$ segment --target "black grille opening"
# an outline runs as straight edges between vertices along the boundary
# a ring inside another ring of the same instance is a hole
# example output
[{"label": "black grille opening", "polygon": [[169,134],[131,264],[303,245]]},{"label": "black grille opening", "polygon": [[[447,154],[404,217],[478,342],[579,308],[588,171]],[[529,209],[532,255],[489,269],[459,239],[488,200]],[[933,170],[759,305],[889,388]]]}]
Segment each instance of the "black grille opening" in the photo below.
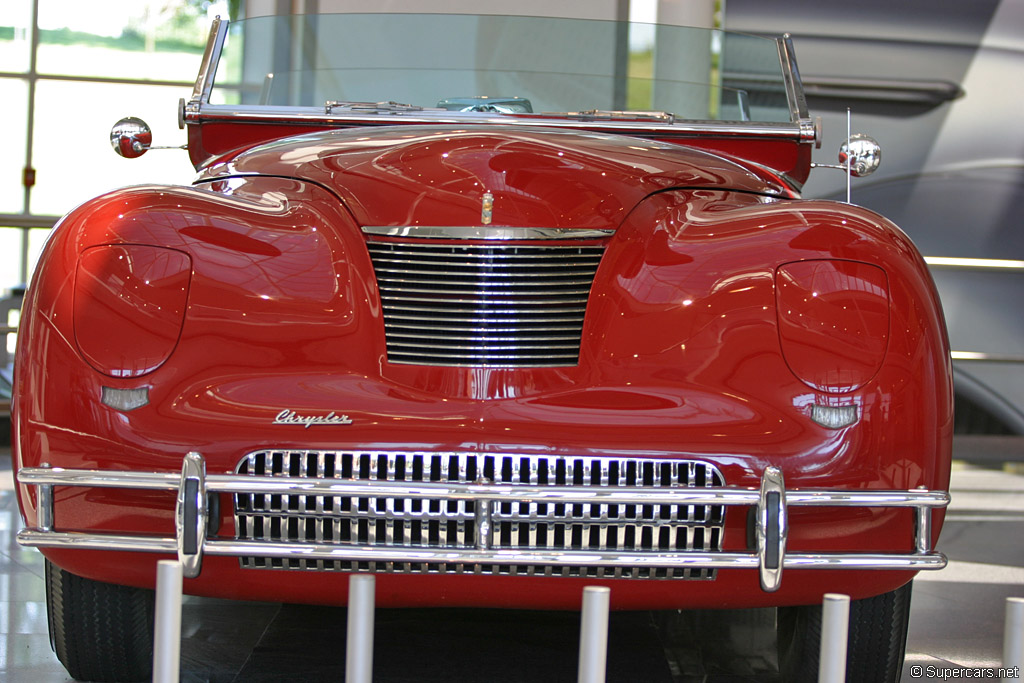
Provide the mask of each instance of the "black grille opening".
[{"label": "black grille opening", "polygon": [[[722,487],[725,481],[717,469],[706,463],[690,460],[502,455],[266,450],[247,455],[237,466],[238,474],[298,478],[326,478],[382,481],[474,483],[480,471],[490,481],[513,484],[636,487]],[[235,494],[234,498],[237,539],[257,541],[288,540],[295,544],[381,547],[474,549],[477,545],[477,506],[485,503],[436,499],[418,500],[392,497]],[[550,504],[515,501],[490,502],[491,533],[488,544],[492,549],[525,550],[595,550],[653,552],[670,551],[720,552],[725,506],[593,504]],[[715,571],[686,568],[523,566],[423,563],[371,563],[342,560],[274,559],[250,555],[241,559],[242,567],[346,571],[376,571],[429,573],[441,572],[588,577],[714,579]]]}]

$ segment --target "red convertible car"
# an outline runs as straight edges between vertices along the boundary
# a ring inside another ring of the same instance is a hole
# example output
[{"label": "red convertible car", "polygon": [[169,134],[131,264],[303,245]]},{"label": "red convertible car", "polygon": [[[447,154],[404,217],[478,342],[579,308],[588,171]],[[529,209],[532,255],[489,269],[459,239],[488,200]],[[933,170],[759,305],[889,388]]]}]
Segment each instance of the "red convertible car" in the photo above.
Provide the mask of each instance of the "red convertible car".
[{"label": "red convertible car", "polygon": [[[815,678],[822,594],[841,591],[853,597],[848,681],[896,681],[900,675],[913,574],[946,564],[935,548],[948,496],[952,416],[950,357],[942,315],[927,269],[911,241],[887,219],[851,204],[800,199],[819,131],[807,111],[790,41],[668,26],[653,29],[597,20],[455,15],[344,14],[216,21],[192,97],[178,112],[198,176],[192,186],[136,186],[112,192],[76,208],[54,229],[25,300],[13,400],[18,494],[26,525],[18,540],[44,553],[53,648],[75,678],[126,681],[149,676],[155,563],[180,557],[189,595],[345,605],[349,572],[375,572],[378,605],[577,609],[584,585],[608,585],[614,609],[776,608],[781,668],[792,681]],[[152,134],[139,119],[125,119],[111,133],[114,149],[131,158],[151,148]],[[871,140],[858,137],[840,154],[853,174],[865,174],[879,159]]]}]

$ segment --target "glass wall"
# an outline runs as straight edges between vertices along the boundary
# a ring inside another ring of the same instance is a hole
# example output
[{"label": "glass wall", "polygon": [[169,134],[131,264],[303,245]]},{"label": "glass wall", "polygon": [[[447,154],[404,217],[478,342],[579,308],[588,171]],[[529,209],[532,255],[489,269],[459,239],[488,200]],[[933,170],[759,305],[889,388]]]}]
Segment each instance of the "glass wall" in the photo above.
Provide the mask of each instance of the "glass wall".
[{"label": "glass wall", "polygon": [[0,20],[0,102],[4,103],[5,154],[0,155],[0,299],[27,281],[50,228],[58,218],[86,199],[108,190],[141,182],[189,184],[194,173],[184,150],[155,151],[135,161],[116,157],[109,145],[109,130],[116,120],[126,115],[142,117],[153,127],[155,145],[184,145],[186,132],[177,129],[177,99],[190,97],[212,17],[229,15],[229,0],[140,0],[128,3],[105,0],[4,0]]}]

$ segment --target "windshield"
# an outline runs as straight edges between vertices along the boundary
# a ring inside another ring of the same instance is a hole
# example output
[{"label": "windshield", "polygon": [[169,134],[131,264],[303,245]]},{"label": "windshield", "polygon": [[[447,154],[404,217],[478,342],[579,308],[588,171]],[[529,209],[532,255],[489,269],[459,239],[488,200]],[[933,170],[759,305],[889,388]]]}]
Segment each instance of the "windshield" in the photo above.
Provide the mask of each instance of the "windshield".
[{"label": "windshield", "polygon": [[668,124],[677,119],[722,121],[791,122],[795,117],[787,93],[779,47],[775,40],[714,30],[608,21],[506,16],[391,14],[268,15],[232,23],[219,61],[210,102],[214,104],[317,108],[321,114],[437,112],[470,116],[562,116],[648,119]]}]

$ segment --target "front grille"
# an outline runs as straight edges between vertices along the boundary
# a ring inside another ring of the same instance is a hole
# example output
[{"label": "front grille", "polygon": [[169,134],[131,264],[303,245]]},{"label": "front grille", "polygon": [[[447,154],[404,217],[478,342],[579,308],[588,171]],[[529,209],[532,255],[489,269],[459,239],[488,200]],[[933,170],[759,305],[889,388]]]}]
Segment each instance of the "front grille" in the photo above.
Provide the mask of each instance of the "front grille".
[{"label": "front grille", "polygon": [[[374,481],[471,483],[480,481],[541,486],[696,487],[724,487],[723,475],[711,464],[689,460],[504,455],[266,450],[249,454],[238,465],[237,472],[244,475]],[[234,494],[237,539],[337,546],[475,549],[477,502],[452,500],[296,495]],[[555,503],[491,502],[489,546],[494,549],[649,551],[721,551],[724,505],[556,504]],[[632,567],[624,568],[368,562],[249,556],[241,558],[241,567],[341,571],[505,574],[623,578],[714,579],[714,569]]]},{"label": "front grille", "polygon": [[569,366],[577,364],[587,300],[604,247],[599,245],[441,244],[395,242],[372,242],[368,244],[382,303],[389,362],[432,365],[504,367]]}]

